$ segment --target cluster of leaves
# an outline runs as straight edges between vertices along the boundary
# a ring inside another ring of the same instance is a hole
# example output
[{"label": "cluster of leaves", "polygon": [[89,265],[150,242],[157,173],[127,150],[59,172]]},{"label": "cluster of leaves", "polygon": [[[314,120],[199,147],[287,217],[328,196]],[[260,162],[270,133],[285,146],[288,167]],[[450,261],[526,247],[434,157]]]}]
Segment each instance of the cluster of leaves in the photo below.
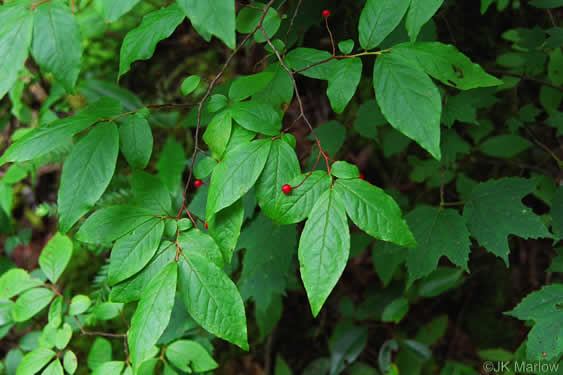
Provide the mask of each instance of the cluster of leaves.
[{"label": "cluster of leaves", "polygon": [[[373,374],[420,373],[432,356],[431,348],[446,332],[448,317],[437,316],[410,338],[401,334],[381,344],[377,365],[356,361],[367,346],[368,329],[358,322],[374,319],[390,324],[402,322],[412,305],[460,286],[469,270],[472,241],[509,264],[509,236],[559,241],[563,236],[563,189],[546,173],[529,176],[505,174],[478,183],[459,167],[472,152],[508,161],[526,152],[546,152],[557,169],[563,166],[556,152],[533,137],[538,146],[518,133],[542,116],[552,133],[561,135],[562,28],[509,30],[502,35],[513,48],[496,59],[507,75],[497,79],[452,45],[437,41],[433,16],[446,5],[443,0],[367,0],[351,18],[359,48],[353,38],[335,42],[327,12],[323,19],[333,52],[304,46],[297,27],[310,28],[300,17],[319,19],[321,2],[311,7],[315,16],[299,1],[256,2],[238,7],[234,0],[176,0],[159,9],[138,0],[107,1],[17,0],[0,5],[0,98],[8,97],[11,116],[30,127],[17,128],[0,159],[0,166],[11,163],[0,181],[0,227],[8,254],[30,236],[18,228],[13,216],[15,187],[29,176],[34,179],[41,166],[62,162],[56,205],[42,205],[37,211],[57,218],[57,231],[40,253],[38,271],[11,268],[0,275],[0,336],[35,325],[34,318],[47,309],[47,319],[41,330],[26,334],[4,359],[6,373],[20,375],[56,375],[90,370],[95,374],[205,373],[219,367],[212,355],[216,337],[250,350],[245,302],[252,299],[261,342],[281,319],[285,291],[301,288],[293,276],[297,267],[314,318],[318,316],[351,259],[372,245],[373,266],[383,285],[381,293],[367,297],[358,305],[343,299],[339,310],[343,318],[329,337],[330,358],[318,358],[303,371],[307,374]],[[217,38],[231,50],[224,64],[209,83],[191,71],[181,83],[182,103],[144,104],[136,95],[107,81],[89,79],[92,53],[81,48],[104,34],[103,19],[125,30],[113,79],[126,78],[135,61],[151,59],[159,42],[169,38],[187,20],[205,42]],[[437,193],[439,200],[413,201],[406,215],[403,194],[369,183],[353,162],[335,159],[347,138],[345,127],[336,120],[314,127],[300,90],[307,78],[326,82],[326,97],[335,116],[355,118],[353,129],[390,160],[409,148],[409,179]],[[563,352],[558,338],[562,284],[551,284],[531,294],[508,314],[534,323],[526,343],[511,358],[558,361]],[[497,94],[510,90],[527,77],[543,83],[539,100],[542,108],[526,104],[497,135],[492,120],[478,111],[494,106]],[[111,248],[107,266],[99,270],[95,293],[79,294],[59,281],[69,263]],[[221,80],[235,56],[251,45],[263,48],[265,69],[259,73]],[[160,128],[194,128],[192,157],[186,160],[184,143],[172,136],[159,145]],[[24,89],[47,83],[51,88],[37,115],[22,100]],[[310,159],[300,163],[294,125],[309,129],[314,144]],[[88,341],[87,367],[69,346],[74,333],[95,339]],[[543,218],[522,202],[524,198],[533,194],[550,208]],[[477,373],[469,367],[454,361],[443,364],[442,373]],[[145,15],[135,27],[120,21],[135,7]],[[121,318],[120,330],[104,332],[87,330]],[[529,6],[547,10],[557,7],[557,1],[533,0]],[[292,373],[286,362],[278,355],[274,374]],[[118,360],[113,360],[112,339],[125,347]],[[447,201],[445,191],[453,181],[458,201]],[[161,109],[173,109],[177,115],[193,106],[184,118],[162,115]],[[482,351],[481,359],[501,359],[498,352]],[[559,258],[555,258],[551,271],[562,272]],[[493,1],[482,0],[481,13],[485,13]],[[497,1],[498,11],[506,9],[508,1]],[[359,107],[353,98],[366,97]],[[56,112],[72,112],[61,119]]]}]

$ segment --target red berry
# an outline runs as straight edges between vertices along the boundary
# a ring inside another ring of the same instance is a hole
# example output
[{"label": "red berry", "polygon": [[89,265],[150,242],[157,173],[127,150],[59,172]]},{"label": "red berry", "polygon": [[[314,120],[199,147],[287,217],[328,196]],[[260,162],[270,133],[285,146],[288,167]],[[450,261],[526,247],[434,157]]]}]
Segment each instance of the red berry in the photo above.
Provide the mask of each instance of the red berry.
[{"label": "red berry", "polygon": [[194,181],[194,186],[197,188],[201,187],[203,184],[204,183],[200,180],[198,179]]},{"label": "red berry", "polygon": [[361,172],[359,178],[358,176],[359,179],[364,180],[365,178],[364,174],[362,173]]},{"label": "red berry", "polygon": [[286,184],[282,186],[282,192],[287,195],[288,194],[290,194],[292,190],[292,187],[290,185]]},{"label": "red berry", "polygon": [[325,18],[330,16],[331,14],[332,13],[328,10],[323,10],[322,13],[323,17],[325,17]]},{"label": "red berry", "polygon": [[207,230],[208,228],[208,224],[206,221],[204,224],[205,229]]}]

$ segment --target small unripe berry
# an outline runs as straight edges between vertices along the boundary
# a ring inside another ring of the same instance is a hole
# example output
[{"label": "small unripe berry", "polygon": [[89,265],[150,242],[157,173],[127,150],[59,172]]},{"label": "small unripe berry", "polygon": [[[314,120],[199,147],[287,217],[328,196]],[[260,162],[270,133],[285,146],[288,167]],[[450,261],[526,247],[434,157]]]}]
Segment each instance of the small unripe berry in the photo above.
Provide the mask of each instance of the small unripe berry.
[{"label": "small unripe berry", "polygon": [[366,179],[365,178],[364,174],[362,173],[361,172],[358,178],[362,180]]},{"label": "small unripe berry", "polygon": [[331,14],[332,13],[328,10],[323,10],[322,13],[323,17],[325,17],[325,18],[330,16]]},{"label": "small unripe berry", "polygon": [[282,192],[287,195],[288,194],[290,194],[292,190],[292,187],[290,185],[286,184],[282,186]]},{"label": "small unripe berry", "polygon": [[203,184],[204,183],[200,180],[198,179],[194,181],[194,186],[197,188],[201,187]]}]

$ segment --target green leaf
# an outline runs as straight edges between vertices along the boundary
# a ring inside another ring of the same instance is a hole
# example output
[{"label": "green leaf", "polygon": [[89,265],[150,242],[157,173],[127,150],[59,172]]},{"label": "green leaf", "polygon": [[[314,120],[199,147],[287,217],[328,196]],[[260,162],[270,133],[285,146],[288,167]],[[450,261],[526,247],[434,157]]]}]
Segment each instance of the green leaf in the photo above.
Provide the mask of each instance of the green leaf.
[{"label": "green leaf", "polygon": [[[237,285],[244,300],[252,297],[258,310],[264,311],[270,304],[274,295],[284,295],[297,244],[297,231],[295,225],[287,226],[278,226],[261,213],[243,230],[237,249],[245,248],[241,275]],[[263,252],[267,243],[267,253]]]},{"label": "green leaf", "polygon": [[274,78],[260,91],[253,95],[253,100],[260,103],[271,104],[276,110],[283,104],[290,104],[293,98],[294,90],[293,82],[290,76],[280,63],[275,63],[267,67],[264,71],[274,73]]},{"label": "green leaf", "polygon": [[494,348],[492,349],[479,350],[478,352],[478,356],[482,359],[487,360],[510,361],[514,359],[514,357],[513,353],[501,348]]},{"label": "green leaf", "polygon": [[[552,230],[555,236],[559,239],[563,239],[563,187],[559,186],[554,195],[551,206],[552,226]],[[0,279],[0,286],[1,284],[1,277]],[[1,287],[0,292],[1,294]]]},{"label": "green leaf", "polygon": [[337,161],[332,164],[331,169],[331,174],[338,178],[349,179],[360,178],[360,173],[357,166],[344,161]]},{"label": "green leaf", "polygon": [[405,221],[403,220],[400,208],[394,200],[382,190],[374,186],[363,180],[357,179],[349,180],[337,180],[334,187],[336,193],[345,206],[347,214],[358,227],[375,238],[396,243],[403,246],[414,246],[416,243],[410,230]]},{"label": "green leaf", "polygon": [[[247,7],[242,8],[239,12],[236,18],[236,28],[238,32],[245,34],[251,33],[256,27],[262,17],[265,4],[260,2],[253,2]],[[281,19],[274,7],[271,7],[264,18],[262,25],[267,36],[270,40],[279,29],[281,23]],[[259,29],[254,35],[254,38],[258,43],[262,43],[266,41],[262,33]]]},{"label": "green leaf", "polygon": [[326,190],[316,202],[306,223],[300,239],[298,252],[301,276],[309,299],[313,316],[316,317],[341,275],[346,265],[349,256],[350,242],[349,229],[344,206],[333,190]]},{"label": "green leaf", "polygon": [[180,23],[184,20],[185,15],[178,5],[174,4],[167,7],[151,12],[144,16],[141,24],[136,28],[128,32],[123,41],[120,53],[120,58],[118,80],[124,74],[129,71],[132,63],[137,60],[145,60],[150,58],[153,54],[157,43],[160,41],[169,37]]},{"label": "green leaf", "polygon": [[146,167],[150,159],[153,147],[153,137],[150,125],[146,119],[139,114],[126,117],[119,129],[119,139],[120,149],[127,162],[134,168],[142,169]]},{"label": "green leaf", "polygon": [[209,111],[209,112],[214,113],[224,108],[228,105],[228,99],[226,96],[219,94],[214,94],[216,95],[211,95],[207,102],[207,107]]},{"label": "green leaf", "polygon": [[257,74],[246,76],[239,77],[233,81],[229,90],[229,96],[230,100],[235,101],[241,101],[248,98],[253,95],[262,90],[267,86],[274,77],[276,73],[270,72],[262,72]]},{"label": "green leaf", "polygon": [[230,206],[250,190],[262,172],[268,156],[271,147],[272,141],[267,139],[263,139],[244,144],[227,153],[221,163],[214,169],[210,184],[206,212],[208,217],[224,208]]},{"label": "green leaf", "polygon": [[536,360],[549,361],[558,359],[559,355],[563,350],[563,345],[559,337],[563,333],[560,324],[563,314],[561,310],[561,306],[563,302],[563,284],[544,285],[541,289],[530,294],[526,297],[512,310],[504,313],[522,320],[532,320],[536,322],[528,334],[527,347],[527,355],[529,360]]},{"label": "green leaf", "polygon": [[31,44],[34,16],[33,12],[30,12],[25,5],[20,2],[18,3],[6,4],[0,7],[0,18],[3,22],[0,26],[0,98],[1,100],[15,83],[21,70],[24,68],[24,64],[28,56],[28,50]]},{"label": "green leaf", "polygon": [[411,2],[406,19],[406,26],[410,39],[412,42],[416,41],[418,35],[422,27],[427,23],[443,4],[444,0],[411,0]]},{"label": "green leaf", "polygon": [[112,347],[110,341],[102,337],[96,337],[93,343],[90,348],[87,359],[87,364],[89,369],[93,371],[95,370],[103,364],[111,361],[112,357]]},{"label": "green leaf", "polygon": [[210,175],[217,164],[217,160],[211,157],[204,157],[198,162],[197,163],[194,168],[194,177],[198,179],[202,179],[206,178]]},{"label": "green leaf", "polygon": [[522,198],[535,191],[535,181],[527,179],[514,177],[488,181],[479,184],[472,190],[469,201],[464,207],[463,214],[472,236],[484,247],[490,252],[500,257],[508,267],[508,255],[510,251],[508,244],[507,236],[512,234],[525,238],[538,238],[542,237],[551,238],[552,236],[547,230],[541,219],[529,208],[522,204]]},{"label": "green leaf", "polygon": [[154,214],[149,210],[143,208],[131,206],[114,206],[102,209],[93,213],[82,225],[76,235],[76,239],[83,242],[105,244],[107,244],[127,234],[137,227],[153,218]]},{"label": "green leaf", "polygon": [[340,51],[344,54],[350,54],[352,51],[354,47],[355,42],[351,39],[347,39],[349,40],[342,41],[338,43],[338,47]]},{"label": "green leaf", "polygon": [[368,337],[368,332],[366,327],[360,327],[352,326],[350,327],[338,325],[330,338],[329,344],[331,353],[331,365],[330,374],[334,375],[342,373],[349,364],[354,362],[365,348]]},{"label": "green leaf", "polygon": [[513,134],[504,134],[489,138],[482,143],[479,147],[480,151],[489,156],[504,158],[511,158],[523,152],[532,147],[532,143],[523,137]]},{"label": "green leaf", "polygon": [[93,372],[92,375],[120,375],[125,365],[125,362],[121,361],[109,361],[111,362],[106,362],[97,367]]},{"label": "green leaf", "polygon": [[246,129],[238,124],[234,123],[232,128],[231,137],[227,146],[227,150],[233,150],[239,146],[243,144],[248,144],[256,137],[256,133]]},{"label": "green leaf", "polygon": [[48,325],[55,327],[53,328],[58,328],[62,322],[63,296],[59,296],[53,301],[49,307],[48,316]]},{"label": "green leaf", "polygon": [[260,306],[257,304],[255,304],[255,315],[256,323],[259,329],[260,333],[260,341],[263,341],[272,331],[280,320],[282,315],[283,310],[282,299],[281,295],[273,295],[271,299],[271,303],[267,306]]},{"label": "green leaf", "polygon": [[194,341],[188,340],[178,340],[168,346],[165,353],[167,359],[176,367],[180,370],[190,373],[193,371],[197,373],[210,371],[218,367],[218,365],[204,347],[200,344]]},{"label": "green leaf", "polygon": [[549,54],[548,73],[548,77],[551,82],[556,85],[560,85],[563,84],[563,69],[560,67],[563,66],[563,53],[560,48],[554,50]]},{"label": "green leaf", "polygon": [[67,323],[64,323],[63,327],[58,330],[56,336],[56,346],[59,350],[63,350],[68,344],[72,336],[72,330],[71,326]]},{"label": "green leaf", "polygon": [[55,346],[56,337],[57,331],[58,331],[56,327],[50,324],[47,324],[42,330],[38,340],[37,340],[39,347],[50,349],[53,349]]},{"label": "green leaf", "polygon": [[229,277],[219,268],[200,253],[183,249],[179,264],[179,284],[185,306],[190,314],[198,324],[211,333],[240,347],[244,350],[248,350],[246,319],[243,301],[236,287]]},{"label": "green leaf", "polygon": [[143,294],[131,321],[131,326],[127,335],[130,351],[132,364],[137,368],[146,358],[147,352],[154,346],[168,325],[172,311],[176,289],[178,266],[177,262],[172,262],[159,272],[147,286]]},{"label": "green leaf", "polygon": [[5,300],[13,297],[27,290],[32,288],[44,284],[41,280],[35,278],[31,278],[28,273],[24,270],[19,268],[15,268],[7,271],[3,273],[0,277],[0,300]]},{"label": "green leaf", "polygon": [[64,355],[63,360],[63,365],[64,369],[68,374],[73,375],[77,368],[78,364],[77,358],[73,351],[69,350],[67,350]]},{"label": "green leaf", "polygon": [[382,322],[388,322],[399,323],[404,317],[407,313],[409,309],[409,303],[407,298],[402,297],[393,301],[384,308],[382,315]]},{"label": "green leaf", "polygon": [[178,238],[178,244],[180,248],[190,252],[196,252],[205,257],[209,261],[213,263],[220,268],[224,267],[223,255],[217,244],[212,237],[198,229],[193,228],[187,232],[182,232]]},{"label": "green leaf", "polygon": [[481,0],[481,5],[480,10],[481,14],[485,14],[490,5],[496,1],[494,0]]},{"label": "green leaf", "polygon": [[302,182],[304,183],[297,188],[294,188],[290,194],[286,195],[280,196],[279,209],[279,216],[273,219],[277,223],[281,225],[297,223],[309,217],[311,211],[318,199],[324,192],[330,188],[332,180],[326,172],[322,171],[315,171],[310,174],[303,174],[292,179],[288,184],[291,186],[296,186]]},{"label": "green leaf", "polygon": [[[325,153],[334,156],[342,147],[346,139],[346,129],[339,121],[329,121],[315,128],[315,133],[319,140]],[[314,155],[314,160],[316,160],[318,149],[317,144],[310,155]],[[313,135],[309,135],[308,139],[315,141],[315,137]]]},{"label": "green leaf", "polygon": [[347,371],[349,375],[379,375],[379,372],[373,367],[369,365],[362,362],[357,361],[347,368]]},{"label": "green leaf", "polygon": [[269,105],[256,102],[257,101],[234,102],[229,109],[233,118],[237,123],[248,130],[270,136],[274,136],[279,134],[282,126],[280,114]]},{"label": "green leaf", "polygon": [[242,225],[244,220],[244,204],[241,198],[232,205],[216,213],[212,217],[207,217],[208,229],[209,233],[219,247],[223,256],[224,264],[229,265],[231,262],[235,247],[241,232]]},{"label": "green leaf", "polygon": [[49,241],[42,251],[38,261],[41,269],[48,279],[49,279],[54,285],[68,264],[72,255],[73,246],[71,239],[57,232]]},{"label": "green leaf", "polygon": [[561,0],[530,0],[529,4],[537,8],[547,9],[550,8],[558,8],[563,7],[563,1]]},{"label": "green leaf", "polygon": [[9,215],[5,211],[1,206],[0,208],[0,233],[9,234],[13,231],[11,219]]},{"label": "green leaf", "polygon": [[101,80],[90,79],[81,81],[80,87],[80,91],[86,98],[90,102],[98,99],[103,96],[107,96],[118,100],[123,104],[123,108],[127,111],[137,111],[136,113],[149,115],[149,111],[147,108],[143,108],[143,103],[139,97],[129,90],[119,87],[116,82]]},{"label": "green leaf", "polygon": [[442,108],[440,94],[437,88],[430,78],[410,63],[391,52],[378,57],[375,64],[373,76],[373,83],[379,105],[383,114],[392,126],[410,138],[414,140],[439,160],[441,156],[440,151],[440,117]]},{"label": "green leaf", "polygon": [[413,44],[407,43],[394,47],[393,51],[407,60],[414,64],[418,63],[421,69],[436,79],[447,85],[463,90],[467,90],[479,87],[499,86],[503,82],[486,73],[479,65],[474,63],[466,56],[460,52],[452,45],[444,44],[437,42],[418,42]]},{"label": "green leaf", "polygon": [[422,297],[435,297],[445,292],[458,286],[462,282],[463,270],[450,267],[439,267],[423,279],[418,287],[417,294]]},{"label": "green leaf", "polygon": [[365,50],[370,50],[378,46],[399,24],[405,14],[410,3],[410,0],[368,0],[365,5],[360,15],[358,27],[360,44]]},{"label": "green leaf", "polygon": [[140,0],[122,0],[118,1],[108,0],[100,0],[99,4],[101,5],[102,15],[105,20],[111,22],[117,21],[120,17],[130,11]]},{"label": "green leaf", "polygon": [[36,288],[27,291],[18,298],[12,310],[12,314],[14,322],[20,322],[27,321],[38,313],[50,303],[54,297],[54,293],[50,290],[45,288]]},{"label": "green leaf", "polygon": [[91,305],[91,301],[89,297],[85,295],[77,295],[72,298],[71,303],[69,309],[69,315],[77,315],[81,314],[87,310],[90,306]]},{"label": "green leaf", "polygon": [[341,114],[355,93],[361,78],[363,65],[361,59],[352,58],[348,59],[338,60],[335,65],[333,76],[328,82],[327,95],[330,101],[331,106],[336,113]]},{"label": "green leaf", "polygon": [[32,375],[38,373],[54,356],[55,358],[56,353],[48,349],[40,348],[25,355],[17,369],[16,375]]},{"label": "green leaf", "polygon": [[5,366],[5,370],[7,374],[8,375],[15,375],[17,370],[17,368],[21,362],[23,357],[22,351],[19,349],[11,349],[7,354],[4,361]]},{"label": "green leaf", "polygon": [[73,116],[58,120],[41,127],[32,130],[22,137],[9,147],[0,159],[0,165],[9,161],[13,162],[30,160],[44,155],[58,147],[68,143],[73,135],[78,133],[86,129],[101,119],[111,117],[120,114],[121,110],[121,103],[114,99],[107,97],[103,97],[98,100]]},{"label": "green leaf", "polygon": [[197,0],[177,0],[178,4],[182,7],[186,15],[197,28],[216,36],[224,42],[229,48],[234,49],[236,45],[235,30],[235,0],[218,0],[211,2],[204,2]]},{"label": "green leaf", "polygon": [[166,363],[164,366],[163,373],[163,375],[178,375],[178,374],[170,365]]},{"label": "green leaf", "polygon": [[273,219],[279,217],[281,210],[281,206],[284,201],[283,199],[285,195],[282,191],[282,186],[288,183],[300,174],[300,167],[295,150],[285,142],[281,140],[273,140],[271,148],[263,172],[256,183],[256,198],[264,214]]},{"label": "green leaf", "polygon": [[192,221],[188,218],[183,218],[178,221],[178,230],[183,231],[181,232],[186,231],[193,227],[193,225]]},{"label": "green leaf", "polygon": [[231,111],[225,110],[215,115],[207,127],[203,135],[203,139],[210,149],[214,158],[221,159],[225,151],[231,135],[232,125],[232,120]]},{"label": "green leaf", "polygon": [[169,191],[157,176],[141,171],[137,171],[133,174],[131,183],[136,202],[141,206],[155,212],[155,214],[164,215],[170,214],[172,209],[172,205]]},{"label": "green leaf", "polygon": [[133,275],[142,269],[151,259],[157,250],[164,231],[164,222],[158,218],[154,218],[138,226],[129,234],[124,236],[115,242],[111,252],[110,262],[108,274],[108,284],[111,286]]},{"label": "green leaf", "polygon": [[58,195],[58,207],[60,227],[61,232],[65,233],[85,214],[90,210],[102,195],[110,182],[115,170],[119,146],[119,136],[117,126],[113,123],[105,123],[94,128],[75,145],[64,163]]},{"label": "green leaf", "polygon": [[378,127],[385,125],[387,121],[381,112],[376,100],[372,99],[362,104],[359,109],[354,124],[354,129],[364,137],[376,140],[378,140]]},{"label": "green leaf", "polygon": [[293,373],[288,365],[284,359],[278,354],[276,357],[276,361],[275,366],[274,375],[293,375]]},{"label": "green leaf", "polygon": [[428,275],[437,268],[438,262],[443,255],[447,256],[451,262],[469,272],[468,264],[471,243],[469,239],[469,235],[464,218],[455,210],[430,207],[426,206],[420,206],[411,212],[405,217],[419,246],[408,249],[407,265],[409,276],[408,285],[415,281]]},{"label": "green leaf", "polygon": [[114,286],[111,291],[110,300],[114,302],[121,302],[125,303],[135,301],[140,299],[148,284],[154,277],[159,272],[168,264],[174,260],[176,253],[176,249],[171,242],[163,241],[154,257],[144,269],[133,277],[126,280]]},{"label": "green leaf", "polygon": [[191,93],[199,86],[201,79],[200,77],[196,75],[192,75],[192,76],[187,77],[182,83],[180,88],[183,95],[185,96]]},{"label": "green leaf", "polygon": [[61,83],[68,93],[74,88],[80,70],[81,59],[82,53],[82,43],[78,26],[75,20],[75,16],[70,10],[68,6],[55,2],[48,2],[40,5],[34,11],[35,15],[33,31],[33,40],[30,51],[35,60],[39,65],[43,73],[52,72],[56,80]]},{"label": "green leaf", "polygon": [[388,285],[397,269],[406,259],[408,254],[407,249],[405,248],[389,242],[376,241],[372,249],[372,258],[375,270],[377,274],[382,281],[384,286]]},{"label": "green leaf", "polygon": [[295,71],[298,71],[304,69],[300,74],[310,78],[328,80],[333,76],[337,61],[335,60],[329,60],[332,56],[329,52],[310,48],[297,48],[290,51],[285,58],[285,62],[287,66]]},{"label": "green leaf", "polygon": [[177,188],[181,181],[182,175],[185,168],[185,153],[182,145],[177,142],[172,138],[169,138],[161,152],[157,163],[158,175],[161,180],[168,188],[172,192],[176,192]]},{"label": "green leaf", "polygon": [[93,314],[97,320],[109,320],[113,319],[119,315],[123,307],[123,303],[118,303],[104,302],[94,307]]}]

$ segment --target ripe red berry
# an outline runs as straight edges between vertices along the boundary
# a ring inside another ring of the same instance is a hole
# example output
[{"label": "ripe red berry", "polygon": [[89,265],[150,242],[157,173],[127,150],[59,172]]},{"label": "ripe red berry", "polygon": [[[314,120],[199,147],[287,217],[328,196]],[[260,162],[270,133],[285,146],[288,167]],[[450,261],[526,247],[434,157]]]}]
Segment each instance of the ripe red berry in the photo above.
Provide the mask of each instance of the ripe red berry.
[{"label": "ripe red berry", "polygon": [[194,186],[197,188],[201,187],[203,184],[204,183],[200,180],[198,179],[194,181]]},{"label": "ripe red berry", "polygon": [[364,180],[365,178],[364,174],[362,173],[361,172],[359,178],[358,176],[359,179]]},{"label": "ripe red berry", "polygon": [[330,16],[331,14],[332,13],[328,10],[323,10],[322,13],[323,17],[325,17],[325,18]]},{"label": "ripe red berry", "polygon": [[292,187],[290,185],[286,184],[282,186],[282,192],[287,195],[288,194],[290,194],[292,190]]},{"label": "ripe red berry", "polygon": [[206,221],[204,224],[205,229],[207,230],[208,228],[208,224]]}]

